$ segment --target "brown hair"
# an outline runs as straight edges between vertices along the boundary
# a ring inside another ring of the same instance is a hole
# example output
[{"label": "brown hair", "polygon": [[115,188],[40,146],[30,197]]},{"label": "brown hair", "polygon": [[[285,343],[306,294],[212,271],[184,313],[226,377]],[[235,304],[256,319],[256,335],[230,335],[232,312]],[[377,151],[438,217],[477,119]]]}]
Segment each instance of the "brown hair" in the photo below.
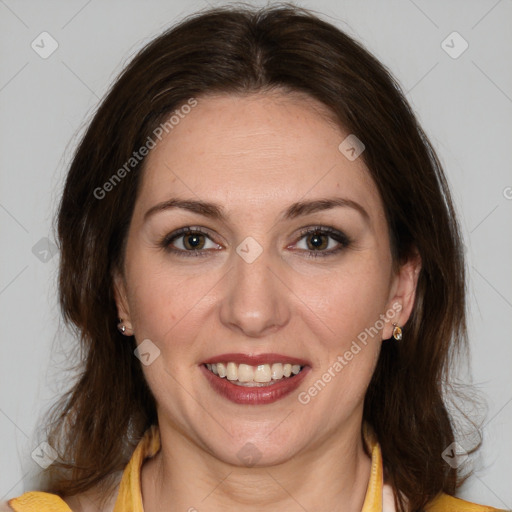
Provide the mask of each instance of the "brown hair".
[{"label": "brown hair", "polygon": [[58,234],[61,248],[60,301],[65,319],[78,329],[84,359],[76,382],[53,409],[48,422],[48,442],[60,450],[60,458],[49,468],[48,491],[66,496],[88,490],[125,466],[137,441],[157,419],[155,403],[133,351],[136,346],[118,333],[112,278],[114,270],[122,268],[123,248],[144,164],[144,158],[104,193],[97,193],[152,135],[156,127],[181,105],[211,93],[244,94],[275,90],[303,92],[325,104],[344,129],[356,135],[367,146],[362,156],[381,195],[386,212],[395,264],[403,263],[416,249],[422,260],[414,310],[404,329],[403,343],[384,343],[365,401],[364,418],[373,426],[382,448],[385,467],[390,483],[410,501],[408,507],[398,495],[399,510],[419,510],[441,491],[453,495],[458,483],[458,471],[447,464],[440,455],[454,440],[454,429],[443,398],[452,349],[465,345],[465,283],[462,244],[447,184],[437,157],[398,86],[388,71],[352,38],[307,10],[287,4],[260,9],[230,6],[196,13],[153,40],[125,68],[99,107],[77,149],[68,174],[58,216]]}]

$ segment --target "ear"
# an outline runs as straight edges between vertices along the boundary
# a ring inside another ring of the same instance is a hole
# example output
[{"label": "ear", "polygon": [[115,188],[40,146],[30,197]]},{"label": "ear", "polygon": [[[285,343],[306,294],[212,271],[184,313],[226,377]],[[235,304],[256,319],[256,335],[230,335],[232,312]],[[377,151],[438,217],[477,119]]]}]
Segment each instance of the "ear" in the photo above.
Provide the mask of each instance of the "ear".
[{"label": "ear", "polygon": [[126,335],[133,335],[133,329],[131,321],[130,312],[127,298],[126,285],[124,278],[120,272],[117,269],[114,273],[113,278],[114,295],[118,313],[118,318],[121,319],[121,323],[126,327]]},{"label": "ear", "polygon": [[402,327],[407,322],[412,312],[414,305],[418,280],[422,264],[420,255],[417,250],[413,250],[410,256],[405,263],[401,264],[393,279],[391,290],[391,296],[387,306],[386,315],[388,319],[382,333],[383,339],[388,339],[392,337],[393,327],[393,322]]}]

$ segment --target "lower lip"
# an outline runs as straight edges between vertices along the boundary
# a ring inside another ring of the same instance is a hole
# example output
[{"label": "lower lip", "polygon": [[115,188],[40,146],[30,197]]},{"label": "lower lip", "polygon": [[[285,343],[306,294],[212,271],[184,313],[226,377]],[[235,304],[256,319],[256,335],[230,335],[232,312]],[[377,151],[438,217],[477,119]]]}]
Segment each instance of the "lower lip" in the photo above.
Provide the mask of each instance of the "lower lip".
[{"label": "lower lip", "polygon": [[203,365],[199,366],[213,388],[217,393],[231,401],[238,404],[256,405],[269,404],[283,398],[293,392],[301,383],[304,379],[310,368],[305,366],[298,374],[293,377],[283,378],[280,382],[266,386],[256,387],[247,387],[234,384],[226,378],[221,378],[215,375]]}]

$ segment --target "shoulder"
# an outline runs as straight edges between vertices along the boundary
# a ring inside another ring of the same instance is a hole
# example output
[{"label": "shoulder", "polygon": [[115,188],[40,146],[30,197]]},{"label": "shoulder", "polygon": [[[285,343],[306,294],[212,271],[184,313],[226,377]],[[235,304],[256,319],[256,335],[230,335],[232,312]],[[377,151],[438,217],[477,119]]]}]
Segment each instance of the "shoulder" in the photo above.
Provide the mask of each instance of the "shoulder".
[{"label": "shoulder", "polygon": [[72,512],[66,503],[57,495],[44,492],[33,491],[31,492],[27,492],[15,498],[10,499],[5,506],[7,508],[2,508],[0,510],[20,512]]},{"label": "shoulder", "polygon": [[426,512],[505,512],[505,511],[491,507],[473,503],[445,494],[441,494],[425,508]]}]

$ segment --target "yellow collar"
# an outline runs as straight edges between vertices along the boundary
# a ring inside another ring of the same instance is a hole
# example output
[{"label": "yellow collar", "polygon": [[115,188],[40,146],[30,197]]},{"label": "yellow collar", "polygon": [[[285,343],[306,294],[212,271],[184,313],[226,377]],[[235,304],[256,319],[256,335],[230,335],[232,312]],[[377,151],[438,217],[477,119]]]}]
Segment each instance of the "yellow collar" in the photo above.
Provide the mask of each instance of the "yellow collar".
[{"label": "yellow collar", "polygon": [[143,512],[142,497],[140,482],[142,464],[146,458],[151,458],[160,450],[160,437],[159,430],[157,425],[152,425],[146,432],[136,448],[130,460],[123,473],[121,481],[118,495],[113,512]]}]

